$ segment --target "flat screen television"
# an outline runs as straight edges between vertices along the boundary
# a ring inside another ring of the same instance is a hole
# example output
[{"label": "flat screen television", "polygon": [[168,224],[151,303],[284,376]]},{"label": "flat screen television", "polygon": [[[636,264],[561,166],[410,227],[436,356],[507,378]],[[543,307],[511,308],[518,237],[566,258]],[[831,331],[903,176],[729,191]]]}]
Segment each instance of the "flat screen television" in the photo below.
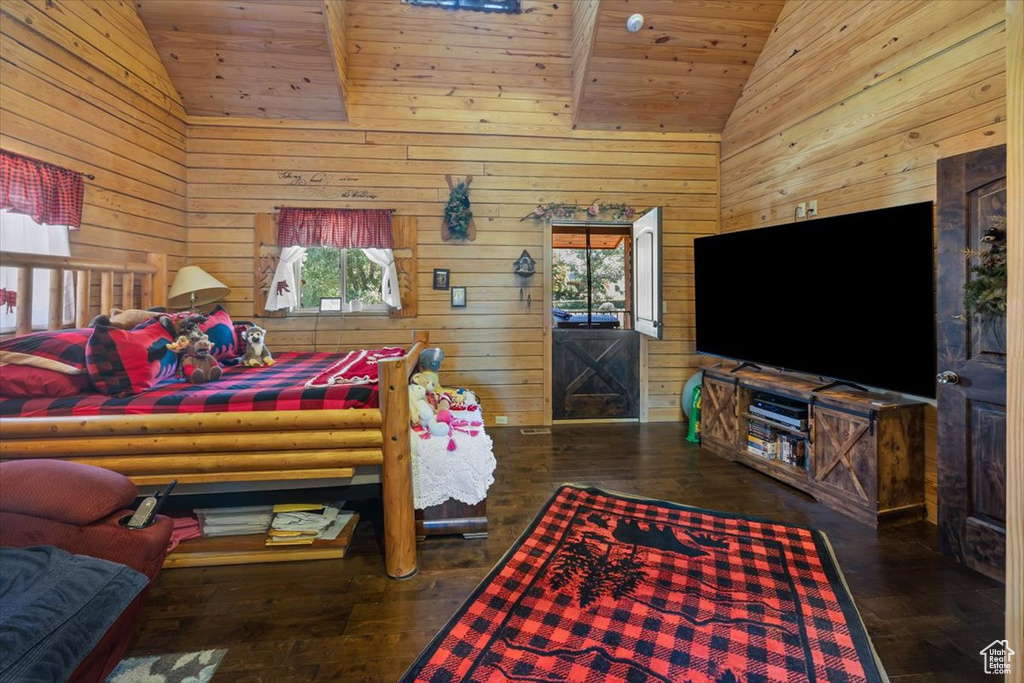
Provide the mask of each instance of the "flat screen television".
[{"label": "flat screen television", "polygon": [[935,397],[936,351],[934,279],[933,206],[928,202],[698,238],[694,242],[696,349],[700,353],[784,369],[924,397]]}]

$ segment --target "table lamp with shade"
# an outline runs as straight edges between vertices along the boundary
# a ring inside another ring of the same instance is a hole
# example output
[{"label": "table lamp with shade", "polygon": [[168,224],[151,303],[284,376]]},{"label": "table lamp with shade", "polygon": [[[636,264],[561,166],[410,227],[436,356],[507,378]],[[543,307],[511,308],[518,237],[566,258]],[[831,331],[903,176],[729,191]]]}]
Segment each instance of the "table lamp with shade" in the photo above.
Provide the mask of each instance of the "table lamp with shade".
[{"label": "table lamp with shade", "polygon": [[231,289],[198,266],[190,265],[181,268],[177,273],[168,294],[167,303],[168,307],[180,309],[187,308],[195,310],[196,306],[201,306],[223,299]]}]

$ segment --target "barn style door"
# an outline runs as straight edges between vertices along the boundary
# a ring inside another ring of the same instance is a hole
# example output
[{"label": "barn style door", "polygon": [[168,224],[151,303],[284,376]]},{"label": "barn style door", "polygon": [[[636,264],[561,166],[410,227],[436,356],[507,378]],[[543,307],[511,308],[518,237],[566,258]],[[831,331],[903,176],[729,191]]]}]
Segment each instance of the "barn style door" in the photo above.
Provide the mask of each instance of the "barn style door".
[{"label": "barn style door", "polygon": [[637,333],[631,330],[591,329],[554,329],[553,334],[553,390],[552,419],[623,418],[639,418],[639,370],[637,360],[639,352],[639,338]]},{"label": "barn style door", "polygon": [[991,258],[990,250],[1004,248],[999,226],[1003,227],[1005,237],[1006,191],[1005,145],[940,160],[938,164],[938,284],[937,295],[938,393],[938,517],[941,549],[974,569],[1002,581],[1005,563],[1006,457],[1006,319],[967,314],[964,304],[965,283],[979,276],[974,268]]}]

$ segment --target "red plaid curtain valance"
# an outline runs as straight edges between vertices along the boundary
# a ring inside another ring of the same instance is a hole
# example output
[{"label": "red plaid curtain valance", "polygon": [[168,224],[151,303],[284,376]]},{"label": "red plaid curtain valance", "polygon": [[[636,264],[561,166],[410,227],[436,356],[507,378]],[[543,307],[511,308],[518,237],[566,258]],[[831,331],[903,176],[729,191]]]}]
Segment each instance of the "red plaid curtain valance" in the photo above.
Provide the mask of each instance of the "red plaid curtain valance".
[{"label": "red plaid curtain valance", "polygon": [[393,249],[393,243],[391,211],[386,209],[361,210],[357,209],[326,209],[281,207],[278,219],[278,247],[290,246],[348,248],[370,248]]},{"label": "red plaid curtain valance", "polygon": [[0,209],[30,216],[37,223],[51,225],[66,225],[73,229],[80,229],[83,202],[84,184],[82,174],[58,166],[6,151],[0,149]]}]

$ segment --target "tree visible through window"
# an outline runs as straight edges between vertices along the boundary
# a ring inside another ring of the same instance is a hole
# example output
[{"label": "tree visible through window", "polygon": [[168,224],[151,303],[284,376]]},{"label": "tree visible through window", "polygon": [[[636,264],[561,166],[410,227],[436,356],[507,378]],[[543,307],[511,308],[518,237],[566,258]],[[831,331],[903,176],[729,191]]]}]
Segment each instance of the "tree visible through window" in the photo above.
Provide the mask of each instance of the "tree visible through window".
[{"label": "tree visible through window", "polygon": [[629,261],[627,228],[615,226],[554,226],[553,231],[552,277],[553,307],[572,313],[604,313],[616,316],[624,328],[628,327],[631,305],[630,278],[627,271]]},{"label": "tree visible through window", "polygon": [[359,249],[343,249],[312,247],[307,250],[304,260],[297,265],[297,280],[300,284],[300,308],[318,308],[321,297],[340,297],[347,302],[358,300],[362,303],[363,309],[384,309],[381,291],[382,267],[374,263]]}]

